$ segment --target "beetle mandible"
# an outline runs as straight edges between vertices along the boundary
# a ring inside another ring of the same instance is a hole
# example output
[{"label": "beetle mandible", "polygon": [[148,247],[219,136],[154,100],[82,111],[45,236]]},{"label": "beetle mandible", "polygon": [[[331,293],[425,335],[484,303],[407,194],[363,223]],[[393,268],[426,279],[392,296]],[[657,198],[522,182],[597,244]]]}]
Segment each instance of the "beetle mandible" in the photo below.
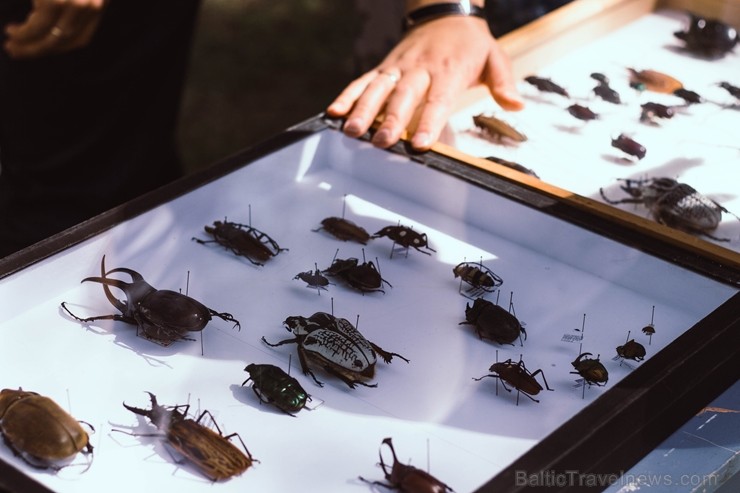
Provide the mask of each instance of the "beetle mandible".
[{"label": "beetle mandible", "polygon": [[381,445],[386,445],[390,448],[393,459],[393,463],[389,469],[383,458],[382,453],[379,452],[380,462],[385,478],[389,485],[378,481],[371,481],[359,476],[360,480],[367,483],[380,485],[388,488],[395,489],[403,493],[442,493],[454,491],[451,487],[436,478],[429,473],[413,466],[400,463],[397,458],[392,442],[392,438],[388,437],[383,440]]},{"label": "beetle mandible", "polygon": [[243,382],[242,387],[251,380],[253,382],[252,389],[261,402],[270,403],[291,416],[302,409],[311,398],[296,379],[277,366],[268,364],[257,364],[251,363],[246,366],[245,371],[249,373],[249,378]]},{"label": "beetle mandible", "polygon": [[[235,323],[234,327],[240,328],[239,322],[230,313],[219,313],[205,306],[196,300],[184,294],[168,290],[158,290],[149,285],[139,273],[127,268],[116,268],[106,272],[105,265],[105,255],[101,261],[101,276],[84,278],[81,282],[90,281],[102,283],[107,299],[122,313],[81,318],[71,312],[64,301],[61,306],[73,318],[84,323],[100,320],[111,320],[120,321],[137,326],[137,336],[140,329],[146,338],[162,345],[168,345],[177,340],[188,340],[186,334],[190,332],[201,331],[214,316]],[[130,275],[133,281],[130,283],[107,277],[114,272],[120,272]],[[120,301],[114,297],[108,286],[116,287],[126,294],[126,301]]]},{"label": "beetle mandible", "polygon": [[231,251],[236,255],[244,257],[255,265],[262,266],[267,261],[281,252],[289,250],[285,248],[281,248],[278,243],[265,233],[249,225],[226,221],[214,221],[213,225],[204,227],[205,231],[212,236],[214,240],[205,240],[194,237],[191,239],[201,244],[216,243]]},{"label": "beetle mandible", "polygon": [[[475,332],[481,340],[488,339],[500,344],[512,344],[518,337],[521,342],[521,335],[524,334],[525,341],[527,336],[526,331],[518,319],[512,313],[493,303],[482,298],[476,298],[472,306],[467,302],[465,313],[466,320],[458,325],[471,325],[475,326]],[[510,311],[513,307],[513,303],[510,300]]]},{"label": "beetle mandible", "polygon": [[30,465],[37,468],[59,470],[80,451],[86,454],[92,453],[94,447],[90,444],[88,434],[76,420],[51,399],[34,392],[9,389],[3,389],[0,393],[0,430],[6,443],[12,451]]},{"label": "beetle mandible", "polygon": [[548,391],[554,390],[549,388],[542,369],[539,369],[534,372],[529,372],[520,356],[519,362],[515,363],[510,359],[503,362],[495,362],[488,370],[493,373],[479,378],[474,378],[474,380],[479,381],[486,377],[497,378],[502,384],[506,391],[512,392],[506,385],[507,383],[517,390],[517,398],[516,403],[518,406],[519,398],[521,392],[535,402],[540,402],[532,396],[538,395],[543,388],[535,378],[538,374],[542,376],[545,387]]},{"label": "beetle mandible", "polygon": [[297,343],[299,359],[303,373],[311,376],[317,385],[323,386],[310,368],[309,361],[314,363],[352,388],[358,385],[373,387],[378,385],[365,382],[374,377],[377,354],[388,364],[395,355],[407,362],[410,361],[399,354],[386,351],[366,339],[348,320],[323,312],[317,312],[309,317],[295,316],[288,317],[284,322],[285,328],[297,337],[270,344],[263,336],[262,341],[269,346],[276,347],[284,344]]},{"label": "beetle mandible", "polygon": [[[135,436],[155,436],[163,438],[167,444],[193,464],[203,475],[213,481],[225,480],[245,472],[255,461],[237,432],[224,436],[209,411],[205,410],[196,420],[187,417],[190,405],[178,405],[169,408],[158,404],[156,396],[148,391],[151,402],[151,409],[142,409],[122,403],[124,407],[135,414],[147,417],[162,433],[140,435],[129,433]],[[209,416],[217,431],[211,429],[200,422],[205,416]],[[246,455],[229,440],[233,437],[237,437],[245,451]]]},{"label": "beetle mandible", "polygon": [[730,241],[728,239],[713,237],[709,232],[717,228],[721,222],[722,212],[730,213],[726,208],[696,191],[693,187],[670,178],[661,177],[640,180],[624,179],[619,179],[626,184],[620,187],[631,196],[628,198],[616,200],[608,199],[601,188],[599,192],[605,201],[611,204],[632,203],[645,205],[657,222],[689,233],[703,235],[718,241]]}]

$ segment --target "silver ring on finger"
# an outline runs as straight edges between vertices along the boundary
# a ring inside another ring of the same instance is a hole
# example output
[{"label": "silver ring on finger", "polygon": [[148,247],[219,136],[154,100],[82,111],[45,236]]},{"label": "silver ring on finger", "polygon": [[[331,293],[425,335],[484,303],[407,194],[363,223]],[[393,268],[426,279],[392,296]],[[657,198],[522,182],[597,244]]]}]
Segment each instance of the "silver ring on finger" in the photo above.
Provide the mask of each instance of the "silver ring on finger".
[{"label": "silver ring on finger", "polygon": [[49,33],[52,37],[59,39],[63,38],[64,32],[59,26],[55,26],[53,27],[52,27]]},{"label": "silver ring on finger", "polygon": [[401,74],[399,70],[395,69],[388,69],[386,70],[380,71],[378,75],[382,75],[388,77],[389,79],[392,83],[394,86],[401,78]]}]

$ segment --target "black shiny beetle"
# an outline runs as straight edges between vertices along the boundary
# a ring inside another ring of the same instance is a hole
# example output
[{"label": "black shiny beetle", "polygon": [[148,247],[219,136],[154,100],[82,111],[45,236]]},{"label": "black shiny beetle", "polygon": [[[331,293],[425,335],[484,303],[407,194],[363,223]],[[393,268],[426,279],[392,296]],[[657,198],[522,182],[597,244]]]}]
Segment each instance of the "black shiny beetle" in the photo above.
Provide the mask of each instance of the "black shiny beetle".
[{"label": "black shiny beetle", "polygon": [[366,245],[370,238],[369,233],[363,228],[355,223],[344,218],[336,217],[329,217],[322,220],[320,227],[311,231],[318,232],[324,230],[336,238],[345,241],[354,241]]},{"label": "black shiny beetle", "polygon": [[224,220],[225,221],[215,221],[212,226],[203,227],[207,233],[213,236],[214,240],[205,240],[194,237],[191,239],[201,244],[216,243],[231,251],[236,255],[244,257],[253,264],[261,266],[267,261],[281,252],[289,250],[285,248],[281,248],[276,241],[263,232],[251,226]]},{"label": "black shiny beetle", "polygon": [[371,261],[360,264],[358,258],[338,259],[335,257],[330,267],[321,272],[331,277],[337,277],[341,279],[351,287],[364,293],[378,291],[385,293],[382,287],[383,282],[392,288],[392,285],[382,277],[375,264]]},{"label": "black shiny beetle", "polygon": [[327,278],[323,276],[321,272],[315,263],[315,271],[307,271],[299,273],[292,279],[297,280],[301,280],[306,282],[308,288],[313,288],[317,289],[318,294],[320,295],[321,290],[327,290],[327,286],[331,284]]},{"label": "black shiny beetle", "polygon": [[518,406],[519,400],[519,394],[523,394],[535,402],[540,402],[533,397],[541,392],[543,388],[535,378],[538,374],[542,376],[545,387],[548,391],[554,390],[549,388],[542,369],[531,372],[527,369],[523,361],[520,356],[519,362],[515,363],[510,359],[503,362],[494,363],[489,369],[492,374],[485,375],[479,378],[474,378],[475,382],[487,377],[495,378],[499,380],[506,391],[511,392],[511,389],[506,386],[507,383],[517,390],[517,398],[516,403]]},{"label": "black shiny beetle", "polygon": [[573,116],[582,121],[590,121],[598,119],[599,115],[594,112],[587,107],[577,104],[573,104],[566,109]]},{"label": "black shiny beetle", "polygon": [[275,365],[250,363],[246,366],[245,371],[249,373],[249,378],[242,383],[242,387],[252,380],[252,389],[261,402],[272,404],[282,411],[292,416],[306,406],[307,401],[311,401],[311,396],[306,392],[297,380]]},{"label": "black shiny beetle", "polygon": [[[168,290],[158,290],[147,283],[139,273],[127,268],[116,268],[106,272],[105,265],[105,255],[101,261],[101,277],[89,277],[82,280],[101,283],[106,296],[112,305],[122,313],[81,318],[71,312],[63,301],[61,306],[73,318],[84,323],[100,320],[111,320],[120,321],[137,326],[137,336],[140,330],[146,338],[166,347],[177,340],[188,340],[187,333],[201,331],[214,316],[229,322],[234,322],[236,328],[240,328],[239,322],[229,313],[213,311],[196,300],[184,294]],[[111,273],[121,272],[130,275],[133,281],[129,283],[108,277]],[[126,301],[117,300],[110,291],[109,286],[117,287],[126,294]]]},{"label": "black shiny beetle", "polygon": [[663,177],[639,180],[621,179],[624,184],[620,187],[631,197],[619,200],[608,199],[601,188],[600,195],[607,203],[614,204],[630,203],[644,204],[657,222],[689,233],[703,235],[718,241],[729,241],[729,239],[713,237],[709,232],[716,229],[720,224],[723,212],[730,213],[726,208],[696,191],[693,187],[670,178]]},{"label": "black shiny beetle", "polygon": [[641,105],[642,111],[641,110],[640,122],[651,124],[656,124],[656,118],[665,119],[671,119],[675,114],[675,110],[672,106],[668,106],[660,103],[649,102]]},{"label": "black shiny beetle", "polygon": [[466,319],[458,325],[474,325],[476,333],[481,340],[488,339],[500,344],[512,344],[518,337],[521,344],[521,335],[524,334],[525,341],[527,335],[525,329],[516,317],[511,312],[513,309],[513,304],[510,299],[510,311],[507,311],[501,307],[489,301],[482,298],[476,298],[472,306],[466,303],[465,315]]},{"label": "black shiny beetle", "polygon": [[616,148],[640,160],[644,158],[646,154],[646,148],[641,144],[624,134],[620,134],[617,138],[611,140],[611,145]]},{"label": "black shiny beetle", "polygon": [[646,350],[644,346],[633,339],[629,339],[630,334],[628,331],[627,340],[624,345],[617,346],[616,351],[617,355],[614,359],[639,361],[643,361],[646,355]]},{"label": "black shiny beetle", "polygon": [[426,233],[420,233],[415,231],[411,228],[405,226],[397,225],[395,226],[386,226],[374,234],[371,238],[376,238],[385,236],[391,239],[394,243],[391,250],[391,259],[396,244],[400,245],[405,250],[408,256],[408,249],[412,248],[426,255],[431,255],[430,252],[422,250],[422,247],[432,252],[437,252],[428,245],[428,239]]},{"label": "black shiny beetle", "polygon": [[530,84],[537,88],[539,91],[555,93],[565,97],[569,97],[568,92],[562,87],[551,80],[547,78],[543,78],[531,75],[524,78],[525,81]]},{"label": "black shiny beetle", "polygon": [[621,98],[618,92],[605,83],[601,83],[594,88],[593,91],[596,95],[605,101],[614,104],[621,104]]},{"label": "black shiny beetle", "polygon": [[[503,279],[492,271],[491,269],[483,265],[482,262],[462,262],[453,268],[453,273],[455,278],[460,277],[460,282],[459,293],[468,298],[473,299],[480,296],[484,293],[490,293],[502,285]],[[463,281],[470,286],[463,294],[462,285]]]},{"label": "black shiny beetle", "polygon": [[380,465],[383,471],[387,484],[377,481],[370,481],[362,477],[358,477],[362,481],[374,485],[378,485],[397,490],[403,493],[440,493],[453,492],[453,489],[427,472],[410,465],[403,464],[398,461],[392,442],[392,438],[388,437],[383,440],[381,445],[386,445],[390,448],[393,459],[393,463],[390,469],[385,462],[381,453],[379,453],[380,459]]},{"label": "black shiny beetle", "polygon": [[685,43],[685,49],[695,54],[712,59],[715,58],[720,58],[732,51],[737,44],[739,39],[737,29],[716,19],[711,19],[688,13],[690,19],[688,29],[684,31],[674,32],[674,35]]}]

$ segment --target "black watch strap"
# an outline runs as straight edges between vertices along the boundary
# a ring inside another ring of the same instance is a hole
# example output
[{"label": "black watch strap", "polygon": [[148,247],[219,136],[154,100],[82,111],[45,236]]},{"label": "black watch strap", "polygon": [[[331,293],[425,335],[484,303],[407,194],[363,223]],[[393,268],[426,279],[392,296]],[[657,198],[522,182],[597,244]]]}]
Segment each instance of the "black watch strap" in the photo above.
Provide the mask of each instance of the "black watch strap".
[{"label": "black watch strap", "polygon": [[486,19],[484,8],[466,3],[455,3],[434,3],[409,12],[403,19],[403,30],[405,31],[419,24],[435,18],[450,16],[473,16]]}]

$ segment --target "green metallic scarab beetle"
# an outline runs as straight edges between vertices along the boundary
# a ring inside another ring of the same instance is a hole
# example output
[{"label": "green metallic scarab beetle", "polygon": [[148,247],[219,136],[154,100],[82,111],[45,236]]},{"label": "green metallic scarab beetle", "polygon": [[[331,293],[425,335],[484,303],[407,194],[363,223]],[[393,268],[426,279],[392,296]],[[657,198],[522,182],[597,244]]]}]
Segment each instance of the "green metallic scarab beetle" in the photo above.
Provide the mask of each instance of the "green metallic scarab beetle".
[{"label": "green metallic scarab beetle", "polygon": [[284,412],[291,415],[301,410],[311,398],[296,379],[277,366],[266,364],[257,364],[251,363],[244,369],[249,373],[250,377],[241,384],[244,385],[251,380],[253,390],[261,402],[272,404]]}]

